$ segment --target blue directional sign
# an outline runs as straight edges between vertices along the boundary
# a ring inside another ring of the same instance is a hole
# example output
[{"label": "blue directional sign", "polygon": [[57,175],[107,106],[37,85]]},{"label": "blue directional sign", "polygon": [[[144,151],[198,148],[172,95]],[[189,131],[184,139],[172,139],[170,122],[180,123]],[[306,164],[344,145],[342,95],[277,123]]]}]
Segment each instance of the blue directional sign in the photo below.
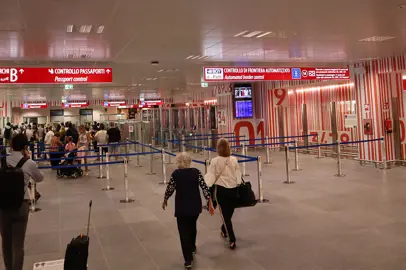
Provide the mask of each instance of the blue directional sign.
[{"label": "blue directional sign", "polygon": [[301,79],[301,69],[299,68],[292,68],[292,79]]}]

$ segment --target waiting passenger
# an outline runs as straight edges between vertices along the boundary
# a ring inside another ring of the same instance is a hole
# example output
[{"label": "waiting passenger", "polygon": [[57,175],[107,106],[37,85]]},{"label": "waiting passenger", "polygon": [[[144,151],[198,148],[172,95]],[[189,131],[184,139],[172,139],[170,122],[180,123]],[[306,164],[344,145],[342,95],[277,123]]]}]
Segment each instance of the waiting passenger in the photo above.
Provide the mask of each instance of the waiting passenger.
[{"label": "waiting passenger", "polygon": [[214,200],[218,203],[220,214],[223,220],[223,224],[221,228],[221,235],[225,238],[229,237],[229,249],[236,249],[236,239],[233,228],[232,219],[231,221],[235,209],[237,198],[237,186],[242,183],[241,173],[238,161],[235,157],[231,156],[231,150],[229,142],[223,138],[218,141],[217,150],[218,156],[212,159],[205,178],[206,184],[210,187],[214,186]]},{"label": "waiting passenger", "polygon": [[[100,130],[96,133],[94,137],[97,142],[97,145],[101,146],[102,145],[106,145],[107,143],[107,132],[106,132],[104,124],[100,124]],[[104,146],[103,148],[102,146],[102,153],[99,153],[99,155],[104,155],[107,151],[108,153],[108,147]],[[97,161],[100,159],[98,158],[95,160]]]},{"label": "waiting passenger", "polygon": [[167,201],[176,189],[175,204],[175,216],[177,220],[178,227],[183,255],[185,260],[185,267],[190,270],[192,266],[193,255],[196,251],[196,241],[197,231],[196,226],[197,220],[202,210],[202,202],[200,194],[199,187],[202,189],[204,196],[208,202],[210,214],[214,215],[214,210],[210,195],[210,191],[205,182],[203,177],[198,169],[190,167],[192,159],[187,153],[184,152],[177,155],[176,161],[178,169],[173,172],[166,190],[162,208],[165,210],[167,206]]},{"label": "waiting passenger", "polygon": [[[109,150],[109,154],[118,154],[119,152],[118,150],[120,146],[118,145],[121,139],[121,133],[119,129],[116,126],[114,122],[110,122],[110,127],[107,132],[108,138]],[[118,160],[118,156],[115,156],[115,160],[117,161]]]},{"label": "waiting passenger", "polygon": [[51,166],[57,166],[60,162],[61,161],[57,159],[60,159],[63,155],[64,154],[60,153],[64,151],[63,147],[63,143],[60,140],[60,133],[58,132],[57,131],[52,139],[51,144],[51,145],[49,148],[50,156],[51,162],[50,160]]},{"label": "waiting passenger", "polygon": [[70,152],[74,151],[76,148],[76,146],[74,142],[73,141],[73,137],[71,136],[69,136],[67,140],[68,140],[68,142],[65,146],[65,151]]},{"label": "waiting passenger", "polygon": [[6,161],[9,166],[16,167],[22,160],[26,160],[21,167],[24,174],[25,190],[24,200],[21,207],[16,210],[7,210],[1,206],[0,215],[0,230],[2,238],[2,245],[4,265],[6,270],[23,270],[24,254],[24,244],[29,213],[29,189],[28,189],[30,178],[31,178],[36,182],[41,182],[44,177],[43,175],[37,167],[35,162],[29,159],[29,154],[27,150],[28,142],[26,136],[23,134],[18,134],[12,138],[11,143],[12,152],[6,157]]},{"label": "waiting passenger", "polygon": [[[88,133],[85,129],[84,125],[80,125],[82,126],[79,126],[79,131],[78,150],[82,152],[78,152],[79,163],[81,164],[81,159],[83,159],[85,164],[87,165],[87,157],[86,159],[87,154],[86,150],[89,150],[90,140],[90,133]],[[87,174],[88,170],[88,166],[85,166],[85,171]]]}]

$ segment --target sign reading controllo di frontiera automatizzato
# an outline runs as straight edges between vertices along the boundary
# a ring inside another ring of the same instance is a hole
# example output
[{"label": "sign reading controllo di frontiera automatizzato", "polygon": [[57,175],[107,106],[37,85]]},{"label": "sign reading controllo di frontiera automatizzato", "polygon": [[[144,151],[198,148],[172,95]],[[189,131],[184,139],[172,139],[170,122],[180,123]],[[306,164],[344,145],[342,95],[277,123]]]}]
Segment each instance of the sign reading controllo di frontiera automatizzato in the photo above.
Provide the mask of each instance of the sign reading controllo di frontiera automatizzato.
[{"label": "sign reading controllo di frontiera automatizzato", "polygon": [[346,80],[350,79],[350,73],[349,68],[308,68],[304,67],[300,68],[282,67],[204,67],[204,80],[208,82],[211,81],[263,81],[310,80]]},{"label": "sign reading controllo di frontiera automatizzato", "polygon": [[33,67],[0,67],[0,84],[75,84],[98,83],[112,83],[112,68],[67,68]]}]

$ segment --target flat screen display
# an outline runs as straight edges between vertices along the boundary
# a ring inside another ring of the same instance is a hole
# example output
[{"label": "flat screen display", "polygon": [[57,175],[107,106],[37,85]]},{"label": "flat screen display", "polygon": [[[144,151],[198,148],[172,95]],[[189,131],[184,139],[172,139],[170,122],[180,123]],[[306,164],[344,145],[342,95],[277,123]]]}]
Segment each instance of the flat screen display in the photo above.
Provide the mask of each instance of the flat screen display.
[{"label": "flat screen display", "polygon": [[252,100],[243,100],[239,101],[235,101],[235,106],[236,118],[252,118],[253,116],[253,105]]},{"label": "flat screen display", "polygon": [[252,87],[250,86],[235,86],[234,89],[234,93],[235,99],[243,99],[252,98]]}]

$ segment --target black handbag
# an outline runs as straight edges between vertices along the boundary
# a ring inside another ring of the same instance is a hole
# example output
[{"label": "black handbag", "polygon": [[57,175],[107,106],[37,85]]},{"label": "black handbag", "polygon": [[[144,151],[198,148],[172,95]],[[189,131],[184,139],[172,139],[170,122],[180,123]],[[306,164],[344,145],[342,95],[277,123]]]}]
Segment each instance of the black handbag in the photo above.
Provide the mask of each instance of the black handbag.
[{"label": "black handbag", "polygon": [[257,204],[257,200],[254,193],[250,182],[245,182],[243,179],[242,182],[237,188],[237,198],[235,207],[237,208],[248,207],[252,207],[256,205]]}]

